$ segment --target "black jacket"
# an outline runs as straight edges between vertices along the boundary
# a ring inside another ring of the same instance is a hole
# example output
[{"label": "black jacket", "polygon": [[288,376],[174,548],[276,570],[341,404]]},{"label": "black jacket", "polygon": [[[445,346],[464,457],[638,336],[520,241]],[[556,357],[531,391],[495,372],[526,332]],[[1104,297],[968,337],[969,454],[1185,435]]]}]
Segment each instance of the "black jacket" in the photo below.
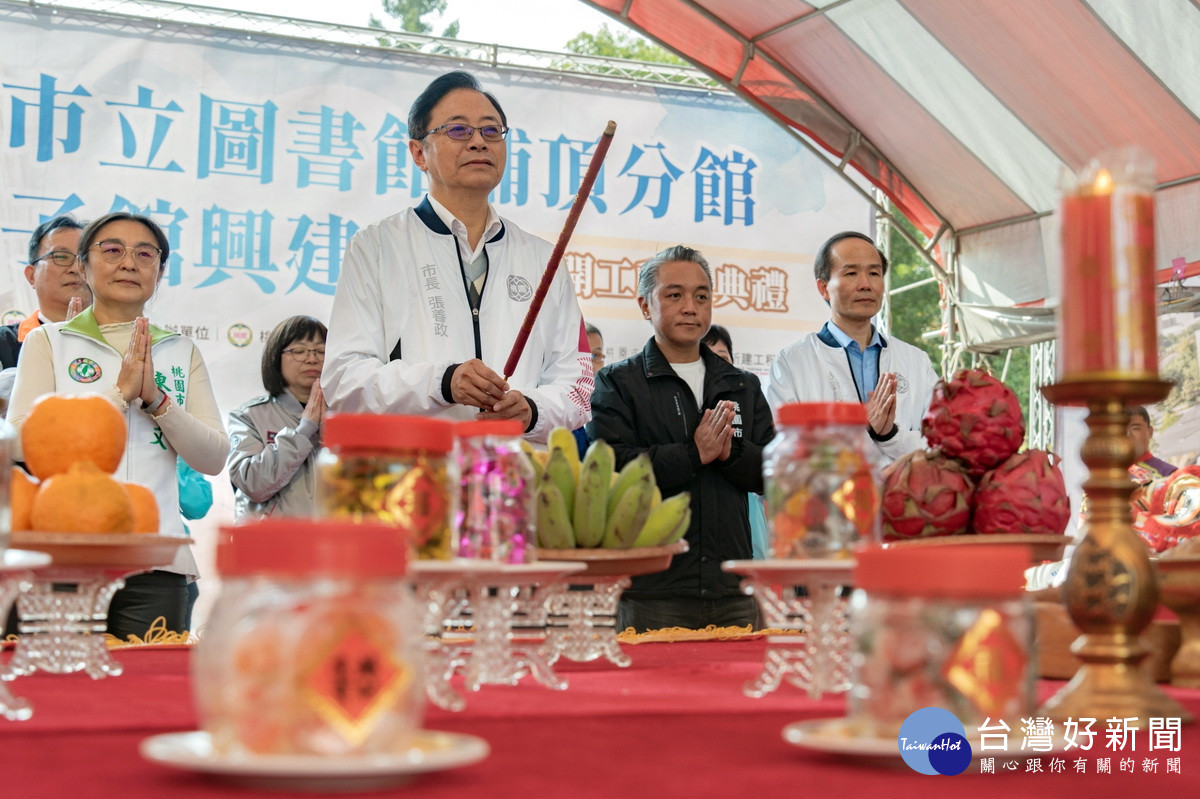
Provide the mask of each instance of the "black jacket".
[{"label": "black jacket", "polygon": [[[633,578],[632,586],[624,595],[637,598],[686,597],[719,598],[739,595],[739,577],[720,570],[723,560],[752,558],[747,508],[747,492],[762,493],[762,449],[775,435],[772,416],[757,376],[732,366],[701,344],[705,372],[703,409],[698,410],[690,386],[676,374],[652,337],[640,354],[600,370],[592,400],[593,417],[586,430],[592,439],[605,439],[614,449],[618,469],[642,451],[651,454],[657,483],[664,497],[691,490],[692,521],[686,537],[690,551],[675,557],[668,571]],[[735,401],[734,436],[729,460],[701,465],[694,435],[704,409],[714,408],[721,399]]]},{"label": "black jacket", "polygon": [[17,340],[19,322],[14,324],[0,326],[0,369],[16,368],[22,343]]}]

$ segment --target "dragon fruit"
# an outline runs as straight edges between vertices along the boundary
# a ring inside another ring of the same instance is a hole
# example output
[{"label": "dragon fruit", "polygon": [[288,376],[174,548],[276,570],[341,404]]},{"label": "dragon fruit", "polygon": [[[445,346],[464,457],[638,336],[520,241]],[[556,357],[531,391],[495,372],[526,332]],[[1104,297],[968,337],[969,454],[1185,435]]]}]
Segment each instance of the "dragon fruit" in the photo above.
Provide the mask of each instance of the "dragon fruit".
[{"label": "dragon fruit", "polygon": [[1070,516],[1070,504],[1057,456],[1043,450],[1028,450],[1008,458],[997,468],[985,473],[979,484],[974,501],[974,529],[977,534],[1037,534],[1060,535],[1066,530]]},{"label": "dragon fruit", "polygon": [[975,487],[962,465],[933,451],[919,450],[905,455],[887,467],[883,473],[882,510],[881,516],[884,541],[963,534],[968,530],[971,513],[971,500]]},{"label": "dragon fruit", "polygon": [[985,472],[1003,463],[1019,450],[1024,438],[1025,428],[1018,399],[1013,391],[993,376],[978,370],[960,370],[951,381],[940,381],[935,387],[929,408],[922,421],[922,431],[930,446],[939,450],[946,456],[962,461],[973,479],[979,480]]}]

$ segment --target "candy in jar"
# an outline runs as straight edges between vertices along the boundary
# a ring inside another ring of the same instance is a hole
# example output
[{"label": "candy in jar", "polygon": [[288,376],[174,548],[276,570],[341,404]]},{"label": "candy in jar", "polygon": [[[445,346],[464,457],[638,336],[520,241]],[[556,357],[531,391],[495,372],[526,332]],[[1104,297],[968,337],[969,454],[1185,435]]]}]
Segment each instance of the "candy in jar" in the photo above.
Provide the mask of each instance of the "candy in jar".
[{"label": "candy in jar", "polygon": [[854,679],[850,704],[851,716],[871,735],[894,738],[907,716],[922,707],[938,707],[953,713],[970,733],[988,721],[1005,720],[1010,726],[1034,710],[1034,656],[1032,611],[1023,587],[1031,556],[1029,547],[1013,545],[946,546],[896,545],[889,549],[869,548],[857,552],[851,611]]},{"label": "candy in jar", "polygon": [[864,406],[857,403],[794,403],[781,406],[777,411],[778,435],[763,451],[763,470],[768,522],[768,548],[771,558],[816,558],[849,557],[860,544],[879,541],[878,513],[879,496],[871,446],[866,431],[867,420]]},{"label": "candy in jar", "polygon": [[328,520],[271,519],[244,526],[222,528],[216,564],[224,582],[193,660],[193,682],[199,713],[216,753],[224,754],[320,755],[393,754],[404,751],[420,722],[424,693],[421,635],[406,573],[407,547],[389,526]]},{"label": "candy in jar", "polygon": [[536,559],[536,542],[534,538],[534,472],[521,447],[522,425],[516,420],[463,421],[455,426],[455,449],[460,485],[456,527],[459,556],[511,563],[526,563]]},{"label": "candy in jar", "polygon": [[407,416],[334,414],[325,421],[323,433],[324,448],[318,457],[317,504],[321,515],[328,518],[378,521],[401,528],[411,540],[415,558],[449,560],[454,554],[452,519],[454,514],[454,488],[457,483],[449,457],[453,444],[453,425],[445,420]]}]

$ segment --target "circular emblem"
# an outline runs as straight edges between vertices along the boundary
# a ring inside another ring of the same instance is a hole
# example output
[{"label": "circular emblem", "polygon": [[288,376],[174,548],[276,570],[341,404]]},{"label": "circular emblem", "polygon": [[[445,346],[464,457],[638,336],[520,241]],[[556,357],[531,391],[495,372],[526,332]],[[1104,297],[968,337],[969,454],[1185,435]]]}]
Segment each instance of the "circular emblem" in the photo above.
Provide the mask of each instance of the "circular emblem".
[{"label": "circular emblem", "polygon": [[897,372],[896,375],[896,390],[897,394],[906,393],[909,389],[909,384],[905,376]]},{"label": "circular emblem", "polygon": [[229,341],[233,346],[241,348],[248,347],[253,338],[253,333],[251,329],[248,325],[241,323],[235,323],[228,328],[227,337]]},{"label": "circular emblem", "polygon": [[23,321],[26,317],[21,312],[14,309],[6,312],[0,317],[0,324],[7,325]]},{"label": "circular emblem", "polygon": [[524,277],[514,275],[507,278],[507,288],[510,299],[517,302],[525,302],[530,300],[534,294],[531,285]]},{"label": "circular emblem", "polygon": [[80,357],[72,361],[68,366],[68,373],[71,378],[77,382],[88,384],[94,382],[101,377],[102,371],[99,365],[94,361],[85,357]]}]

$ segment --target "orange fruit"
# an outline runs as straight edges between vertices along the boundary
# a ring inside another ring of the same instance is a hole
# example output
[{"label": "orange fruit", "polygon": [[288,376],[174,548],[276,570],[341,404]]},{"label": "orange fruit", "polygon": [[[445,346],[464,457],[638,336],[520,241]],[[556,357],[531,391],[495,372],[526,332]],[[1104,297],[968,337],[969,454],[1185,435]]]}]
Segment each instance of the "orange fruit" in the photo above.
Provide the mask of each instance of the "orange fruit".
[{"label": "orange fruit", "polygon": [[159,512],[155,496],[149,488],[143,485],[134,483],[122,483],[131,501],[134,515],[133,532],[138,533],[150,533],[157,534],[159,530]]},{"label": "orange fruit", "polygon": [[11,517],[11,530],[31,530],[31,511],[34,498],[39,489],[39,484],[22,469],[13,467],[11,471],[10,497]]},{"label": "orange fruit", "polygon": [[123,485],[89,461],[81,461],[72,465],[65,473],[57,474],[44,481],[33,502],[31,514],[31,529],[46,532],[103,533],[128,533],[133,530],[134,520],[133,503]]},{"label": "orange fruit", "polygon": [[21,442],[25,462],[31,472],[41,480],[64,473],[77,461],[91,461],[103,472],[111,474],[119,465],[125,448],[126,424],[123,416],[113,403],[100,394],[46,395],[33,405],[21,428]]}]

